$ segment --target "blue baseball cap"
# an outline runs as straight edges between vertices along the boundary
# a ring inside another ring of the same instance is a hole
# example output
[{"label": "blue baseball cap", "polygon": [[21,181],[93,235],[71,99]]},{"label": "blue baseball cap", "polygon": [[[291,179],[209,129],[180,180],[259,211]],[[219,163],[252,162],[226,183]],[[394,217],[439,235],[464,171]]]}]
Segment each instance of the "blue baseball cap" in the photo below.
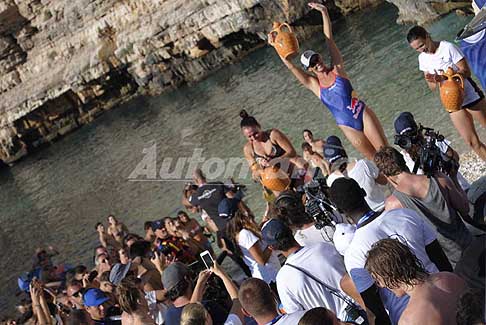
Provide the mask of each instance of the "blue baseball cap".
[{"label": "blue baseball cap", "polygon": [[163,220],[156,220],[151,223],[151,227],[153,231],[160,229],[165,227],[165,222],[164,224]]},{"label": "blue baseball cap", "polygon": [[414,117],[411,112],[403,112],[395,119],[394,124],[394,126],[396,134],[402,135],[406,133],[412,132],[416,132],[418,129],[417,123],[415,122]]},{"label": "blue baseball cap", "polygon": [[333,136],[329,136],[326,140],[326,143],[324,147],[324,158],[331,164],[335,162],[339,159],[347,158],[347,155],[343,147],[341,140],[336,136],[332,135]]},{"label": "blue baseball cap", "polygon": [[114,265],[113,266],[110,272],[109,278],[109,282],[113,284],[114,285],[119,285],[121,281],[125,278],[131,267],[131,262],[128,262],[128,264],[124,264],[118,263]]},{"label": "blue baseball cap", "polygon": [[101,305],[107,301],[109,300],[109,298],[104,292],[99,289],[95,288],[91,288],[86,291],[83,295],[83,304],[88,307],[95,307]]},{"label": "blue baseball cap", "polygon": [[29,292],[30,290],[30,284],[34,277],[35,278],[41,278],[42,269],[40,267],[35,269],[30,272],[24,272],[19,276],[17,280],[19,289],[25,292]]},{"label": "blue baseball cap", "polygon": [[263,240],[269,245],[275,245],[279,243],[278,239],[282,238],[289,235],[293,238],[292,231],[285,223],[278,219],[271,219],[263,225],[262,230],[262,236]]}]

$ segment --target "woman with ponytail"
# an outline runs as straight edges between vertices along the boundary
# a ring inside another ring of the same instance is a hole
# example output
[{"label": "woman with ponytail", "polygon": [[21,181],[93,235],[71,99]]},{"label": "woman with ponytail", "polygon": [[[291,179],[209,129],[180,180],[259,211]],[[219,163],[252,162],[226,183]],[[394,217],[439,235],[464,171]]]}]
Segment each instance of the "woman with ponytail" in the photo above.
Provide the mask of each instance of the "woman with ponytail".
[{"label": "woman with ponytail", "polygon": [[233,242],[241,254],[245,263],[250,269],[253,277],[264,280],[267,284],[275,283],[277,274],[280,268],[280,263],[275,253],[271,251],[267,245],[262,239],[260,230],[254,219],[250,217],[238,210],[228,222],[226,226],[226,231],[228,236]]},{"label": "woman with ponytail", "polygon": [[[261,126],[255,118],[251,116],[243,109],[240,113],[241,120],[240,127],[242,132],[248,141],[244,147],[244,154],[252,172],[253,179],[260,180],[261,174],[265,168],[279,164],[281,169],[285,171],[291,179],[291,187],[300,181],[305,173],[308,164],[301,157],[297,156],[296,151],[292,144],[285,134],[278,129],[262,130]],[[273,191],[275,195],[279,195],[277,191]]]},{"label": "woman with ponytail", "polygon": [[346,152],[343,147],[340,139],[336,136],[328,136],[324,152],[324,157],[329,164],[330,173],[327,179],[327,185],[330,187],[335,180],[342,177],[353,178],[366,193],[365,199],[370,207],[376,211],[383,210],[385,197],[383,185],[387,184],[386,178],[380,174],[376,165],[371,161],[364,159],[350,162]]}]

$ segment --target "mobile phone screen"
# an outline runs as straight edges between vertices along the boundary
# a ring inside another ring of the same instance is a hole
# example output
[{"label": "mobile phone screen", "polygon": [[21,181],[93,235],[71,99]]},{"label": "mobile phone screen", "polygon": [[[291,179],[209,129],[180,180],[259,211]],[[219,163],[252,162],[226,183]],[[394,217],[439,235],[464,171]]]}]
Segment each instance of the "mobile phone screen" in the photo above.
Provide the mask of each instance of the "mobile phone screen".
[{"label": "mobile phone screen", "polygon": [[210,251],[206,251],[200,254],[201,258],[203,261],[207,269],[210,269],[213,265],[213,260],[209,252]]}]

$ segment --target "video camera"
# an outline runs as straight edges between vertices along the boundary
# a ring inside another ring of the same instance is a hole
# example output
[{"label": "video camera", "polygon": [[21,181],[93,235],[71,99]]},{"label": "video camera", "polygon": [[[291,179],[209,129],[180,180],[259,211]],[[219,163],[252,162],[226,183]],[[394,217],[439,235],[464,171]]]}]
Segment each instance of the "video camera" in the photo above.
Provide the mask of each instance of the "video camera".
[{"label": "video camera", "polygon": [[328,187],[325,178],[314,178],[302,187],[302,190],[306,197],[305,212],[314,219],[316,228],[321,229],[327,226],[335,228],[335,224],[339,223],[336,217],[337,208],[334,205],[328,198]]},{"label": "video camera", "polygon": [[408,133],[401,135],[395,135],[395,139],[394,144],[399,146],[403,149],[408,150],[414,145],[418,145],[418,157],[414,159],[415,163],[412,173],[416,174],[419,168],[422,169],[424,174],[428,177],[430,177],[439,171],[443,172],[449,175],[458,169],[458,163],[451,159],[442,153],[437,143],[444,141],[444,137],[433,129],[419,125],[419,129],[414,133]]}]

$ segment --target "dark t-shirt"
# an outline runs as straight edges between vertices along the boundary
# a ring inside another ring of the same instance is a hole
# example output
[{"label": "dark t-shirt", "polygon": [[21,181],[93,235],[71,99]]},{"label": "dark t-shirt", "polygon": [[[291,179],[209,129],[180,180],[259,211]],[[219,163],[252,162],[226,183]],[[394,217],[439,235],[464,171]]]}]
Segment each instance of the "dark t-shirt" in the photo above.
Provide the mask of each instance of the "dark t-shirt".
[{"label": "dark t-shirt", "polygon": [[219,204],[222,200],[226,198],[225,191],[226,188],[224,184],[220,182],[211,182],[199,187],[197,191],[188,199],[190,203],[195,206],[199,206],[206,211],[206,212],[216,224],[220,231],[224,232],[226,224],[226,220],[225,220],[219,216],[218,208]]},{"label": "dark t-shirt", "polygon": [[107,318],[103,320],[93,320],[94,324],[97,325],[120,325],[122,324],[121,320],[112,320],[108,318]]},{"label": "dark t-shirt", "polygon": [[[202,303],[207,310],[210,314],[214,325],[220,325],[224,324],[228,314],[223,308],[216,303],[211,301],[203,301]],[[165,325],[179,325],[181,320],[181,316],[184,306],[178,307],[172,306],[168,308],[165,318]]]},{"label": "dark t-shirt", "polygon": [[179,325],[180,323],[182,311],[184,306],[180,307],[170,306],[167,311],[166,315],[165,316],[165,324],[168,325]]}]

